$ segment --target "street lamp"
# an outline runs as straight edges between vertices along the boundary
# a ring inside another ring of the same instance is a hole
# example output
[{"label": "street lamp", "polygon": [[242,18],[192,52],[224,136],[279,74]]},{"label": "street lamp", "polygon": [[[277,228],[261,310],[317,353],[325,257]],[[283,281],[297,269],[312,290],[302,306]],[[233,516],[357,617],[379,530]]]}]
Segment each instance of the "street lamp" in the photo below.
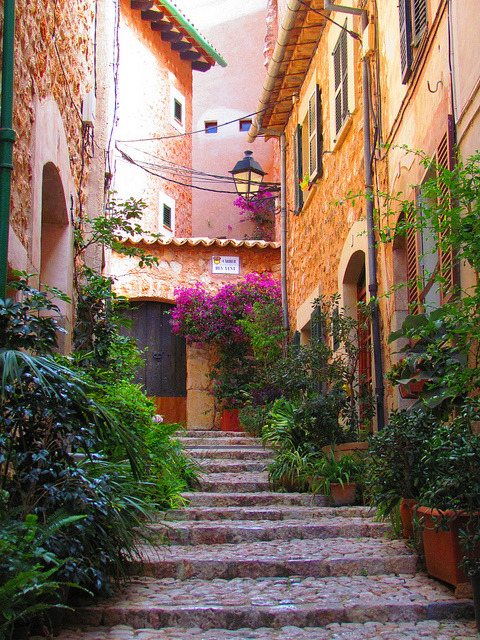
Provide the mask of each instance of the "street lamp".
[{"label": "street lamp", "polygon": [[228,172],[232,174],[236,187],[237,193],[246,200],[250,200],[257,195],[263,179],[266,174],[262,169],[259,163],[254,160],[252,151],[247,150],[243,159],[237,162],[233,170]]}]

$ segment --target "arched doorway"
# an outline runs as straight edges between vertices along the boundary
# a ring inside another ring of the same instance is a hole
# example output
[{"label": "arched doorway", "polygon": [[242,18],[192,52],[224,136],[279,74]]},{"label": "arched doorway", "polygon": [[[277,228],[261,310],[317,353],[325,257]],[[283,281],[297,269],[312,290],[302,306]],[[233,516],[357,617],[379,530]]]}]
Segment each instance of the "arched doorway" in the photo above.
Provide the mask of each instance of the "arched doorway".
[{"label": "arched doorway", "polygon": [[[70,227],[64,190],[58,169],[51,161],[43,166],[42,179],[41,236],[40,243],[40,268],[39,273],[40,287],[47,285],[51,287],[55,287],[68,294],[72,290],[73,272],[73,256]],[[69,304],[58,300],[58,305],[62,314],[61,323],[68,332],[71,328],[71,319],[69,319]],[[61,333],[59,347],[64,352],[67,348]]]}]

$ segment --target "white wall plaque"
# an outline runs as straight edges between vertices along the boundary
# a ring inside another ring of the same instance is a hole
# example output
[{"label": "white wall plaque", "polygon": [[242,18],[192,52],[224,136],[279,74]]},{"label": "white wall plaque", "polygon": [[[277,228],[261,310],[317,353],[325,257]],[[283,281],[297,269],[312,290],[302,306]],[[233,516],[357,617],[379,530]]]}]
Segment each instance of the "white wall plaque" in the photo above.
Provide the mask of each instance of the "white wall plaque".
[{"label": "white wall plaque", "polygon": [[212,274],[223,274],[240,275],[240,256],[212,256],[211,263],[211,268]]}]

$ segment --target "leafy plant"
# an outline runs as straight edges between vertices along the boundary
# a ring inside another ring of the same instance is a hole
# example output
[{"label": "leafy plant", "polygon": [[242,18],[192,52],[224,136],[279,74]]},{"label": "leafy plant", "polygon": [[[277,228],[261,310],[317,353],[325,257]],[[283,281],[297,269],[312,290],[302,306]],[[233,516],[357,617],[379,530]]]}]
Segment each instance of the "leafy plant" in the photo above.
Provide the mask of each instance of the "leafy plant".
[{"label": "leafy plant", "polygon": [[378,508],[383,515],[389,515],[399,503],[402,498],[408,499],[412,498],[419,499],[428,485],[429,475],[424,463],[425,448],[437,421],[435,417],[428,412],[421,409],[411,411],[395,411],[391,413],[388,423],[384,429],[370,439],[368,462],[366,469],[366,481],[368,494],[372,504]]},{"label": "leafy plant", "polygon": [[310,487],[315,493],[320,490],[324,492],[326,496],[331,497],[331,484],[339,484],[343,487],[346,483],[356,483],[362,478],[362,474],[364,467],[364,461],[349,455],[346,455],[337,459],[335,458],[333,446],[329,455],[325,455],[315,461],[307,468],[305,472],[310,479]]},{"label": "leafy plant", "polygon": [[47,545],[49,538],[73,522],[78,521],[81,517],[65,517],[59,514],[50,519],[46,524],[41,526],[37,516],[29,514],[22,520],[11,519],[4,513],[0,519],[0,635],[4,638],[10,638],[16,623],[20,621],[25,623],[30,622],[36,617],[55,608],[66,607],[60,598],[62,587],[70,586],[58,577],[63,563],[55,554],[48,550]]},{"label": "leafy plant", "polygon": [[265,240],[271,240],[273,235],[274,225],[274,200],[275,196],[265,187],[261,187],[256,197],[248,200],[242,197],[238,198],[232,203],[241,210],[240,217],[240,221],[251,221],[254,225],[254,231],[250,239]]}]

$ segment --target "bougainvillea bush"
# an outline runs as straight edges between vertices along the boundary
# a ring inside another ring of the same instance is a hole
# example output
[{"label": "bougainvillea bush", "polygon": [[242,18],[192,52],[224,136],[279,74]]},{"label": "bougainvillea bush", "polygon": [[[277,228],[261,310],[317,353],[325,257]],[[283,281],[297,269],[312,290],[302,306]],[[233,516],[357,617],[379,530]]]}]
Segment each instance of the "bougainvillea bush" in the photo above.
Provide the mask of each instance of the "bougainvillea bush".
[{"label": "bougainvillea bush", "polygon": [[[218,400],[228,400],[229,406],[238,406],[242,403],[251,384],[261,378],[263,369],[270,360],[270,352],[279,353],[284,336],[281,319],[281,296],[280,283],[270,274],[251,273],[238,283],[225,285],[216,293],[210,293],[200,283],[190,288],[182,288],[175,291],[177,305],[171,315],[172,332],[183,336],[190,345],[206,346],[211,345],[218,350],[218,359],[210,373],[213,381],[212,392]],[[262,310],[268,309],[268,323],[262,320]]]},{"label": "bougainvillea bush", "polygon": [[250,237],[252,239],[269,241],[273,239],[274,223],[274,203],[275,195],[271,193],[268,189],[264,188],[259,191],[258,197],[248,200],[241,196],[232,203],[240,209],[240,218],[241,222],[251,221],[254,225],[254,229]]}]

